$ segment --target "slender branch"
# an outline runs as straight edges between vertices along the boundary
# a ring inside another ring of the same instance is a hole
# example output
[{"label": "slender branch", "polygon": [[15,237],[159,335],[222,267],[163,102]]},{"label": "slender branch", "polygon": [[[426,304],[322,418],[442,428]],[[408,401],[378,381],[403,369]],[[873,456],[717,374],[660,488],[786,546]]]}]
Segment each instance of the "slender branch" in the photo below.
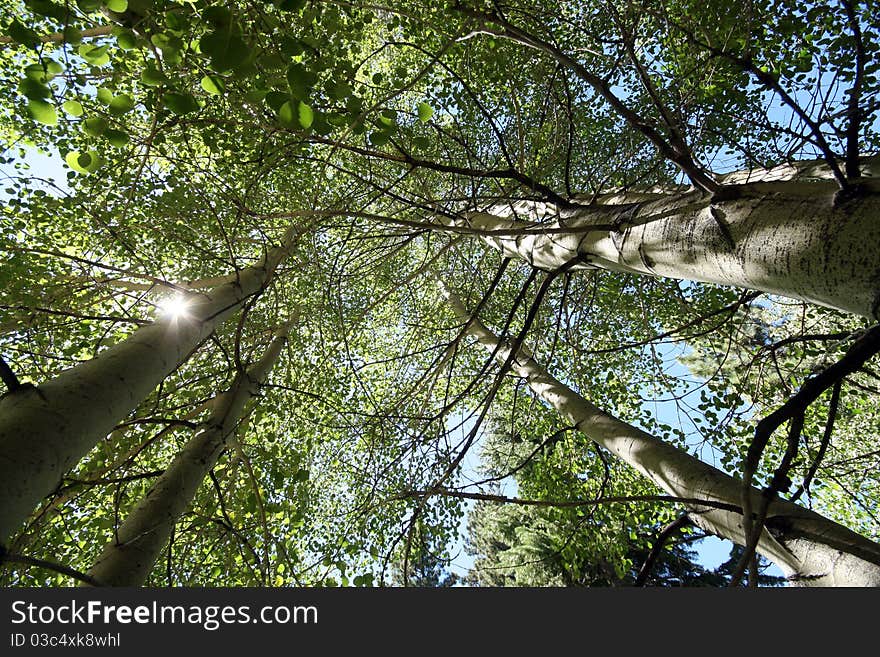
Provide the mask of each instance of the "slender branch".
[{"label": "slender branch", "polygon": [[5,552],[2,556],[1,562],[18,563],[42,568],[68,576],[87,584],[97,587],[103,586],[100,582],[88,575],[67,566],[49,561],[15,553]]},{"label": "slender branch", "polygon": [[155,470],[137,474],[120,477],[108,478],[103,478],[87,480],[79,479],[68,479],[64,480],[69,483],[65,488],[75,485],[93,486],[122,483],[157,477],[164,473],[164,469],[160,470]]},{"label": "slender branch", "polygon": [[639,58],[635,49],[636,35],[626,29],[621,18],[610,1],[606,5],[609,9],[622,36],[622,40],[630,60],[636,70],[643,87],[651,99],[660,116],[661,121],[668,131],[670,143],[676,150],[689,153],[687,145],[677,122],[664,103],[646,68]]},{"label": "slender branch", "polygon": [[[80,31],[83,38],[90,38],[110,35],[115,25],[104,25]],[[64,41],[64,33],[51,33],[53,34],[41,35],[38,39],[43,43],[59,43]],[[0,47],[17,43],[9,36],[0,36]]]},{"label": "slender branch", "polygon": [[652,548],[641,567],[633,585],[636,587],[644,587],[657,561],[661,555],[665,545],[672,536],[681,529],[692,524],[690,519],[688,513],[684,513],[663,528],[654,540]]},{"label": "slender branch", "polygon": [[754,519],[751,513],[751,502],[744,502],[743,527],[747,540],[744,551],[732,574],[729,586],[738,586],[747,568],[749,569],[749,585],[757,588],[758,580],[758,573],[756,549],[762,533],[770,503],[775,499],[779,492],[787,490],[790,484],[788,473],[798,450],[798,445],[804,422],[804,412],[795,413],[790,422],[787,448],[779,466],[776,470],[769,486],[762,491],[762,497]]},{"label": "slender branch", "polygon": [[835,154],[822,132],[820,124],[813,120],[809,115],[782,86],[777,78],[772,74],[756,65],[750,54],[741,56],[701,41],[689,30],[680,25],[673,24],[695,45],[704,49],[715,57],[720,57],[733,63],[743,71],[751,75],[766,89],[778,94],[783,103],[789,107],[809,129],[815,141],[840,188],[845,190],[848,186],[847,178],[839,167]]},{"label": "slender branch", "polygon": [[[563,226],[556,227],[530,223],[526,226],[512,227],[501,229],[481,229],[467,225],[403,219],[364,211],[344,210],[310,211],[296,211],[260,213],[246,209],[248,215],[264,218],[295,218],[303,216],[335,216],[370,219],[378,222],[409,227],[423,231],[437,231],[486,237],[499,236],[535,235],[539,236],[561,234],[604,232],[620,229],[620,225],[614,223],[567,227]],[[455,215],[448,216],[458,219]],[[612,213],[614,208],[607,212]]]},{"label": "slender branch", "polygon": [[138,326],[144,326],[152,324],[152,321],[130,317],[123,317],[103,315],[92,315],[52,309],[40,307],[31,307],[20,305],[12,305],[0,304],[0,309],[7,310],[17,310],[28,311],[34,314],[38,312],[48,314],[76,318],[74,319],[101,321],[107,321],[117,323],[127,323],[134,324]]},{"label": "slender branch", "polygon": [[740,513],[741,506],[711,500],[665,495],[646,495],[606,497],[587,500],[538,500],[517,498],[494,494],[470,492],[449,489],[441,487],[437,487],[427,490],[414,490],[392,497],[391,500],[400,500],[416,497],[429,497],[435,495],[446,497],[528,506],[565,508],[617,503],[654,502],[670,502],[715,508]]},{"label": "slender branch", "polygon": [[411,167],[461,175],[473,178],[496,179],[508,179],[518,182],[527,188],[540,194],[547,200],[567,209],[572,209],[583,206],[561,196],[549,187],[514,168],[498,169],[478,169],[463,167],[416,158],[401,149],[400,154],[389,153],[348,144],[317,136],[312,136],[310,141],[331,145],[338,148],[375,158],[405,164]]},{"label": "slender branch", "polygon": [[866,59],[866,55],[859,21],[852,4],[849,0],[840,0],[847,15],[847,20],[854,37],[856,47],[855,76],[852,86],[848,91],[849,95],[847,108],[845,171],[848,180],[861,178],[859,151],[859,135],[862,119],[862,114],[859,107],[864,79]]},{"label": "slender branch", "polygon": [[748,487],[772,433],[785,422],[804,412],[823,392],[859,369],[880,350],[880,324],[867,331],[855,342],[841,359],[806,381],[797,393],[784,404],[759,422],[755,430],[755,436],[749,448],[744,468],[744,486]]},{"label": "slender branch", "polygon": [[791,497],[789,501],[793,502],[797,500],[804,491],[808,491],[811,483],[817,471],[825,456],[832,434],[835,421],[837,414],[842,386],[842,381],[837,381],[833,388],[829,406],[828,415],[824,432],[818,453],[802,483]]},{"label": "slender branch", "polygon": [[538,454],[546,451],[548,447],[562,439],[566,432],[573,431],[578,428],[574,425],[570,425],[555,432],[538,444],[529,455],[513,468],[501,475],[489,477],[472,483],[473,486],[478,486],[496,482],[513,476],[527,466]]},{"label": "slender branch", "polygon": [[[755,430],[755,436],[749,447],[743,467],[742,499],[743,507],[743,528],[746,536],[750,539],[740,564],[752,555],[764,520],[755,523],[756,527],[754,532],[752,521],[751,483],[765,449],[773,432],[786,421],[791,421],[792,431],[802,425],[804,412],[823,392],[857,370],[880,350],[880,324],[867,331],[855,342],[841,359],[805,382],[798,392],[783,405],[759,422]],[[762,504],[765,513],[770,500],[765,494]],[[774,475],[774,485],[781,484]],[[791,450],[791,431],[788,442]]]},{"label": "slender branch", "polygon": [[780,340],[770,345],[761,348],[765,350],[775,351],[786,345],[800,342],[817,341],[833,341],[842,340],[852,335],[852,332],[836,332],[838,333],[818,334],[807,334],[792,336]]},{"label": "slender branch", "polygon": [[[671,336],[699,324],[712,317],[727,312],[733,313],[740,307],[753,301],[764,293],[755,291],[745,293],[737,300],[723,307],[700,316],[678,327],[656,335],[644,340],[623,344],[608,348],[589,350],[578,350],[583,354],[598,354],[611,353],[648,345]],[[715,326],[710,330],[716,330],[719,326]]]}]

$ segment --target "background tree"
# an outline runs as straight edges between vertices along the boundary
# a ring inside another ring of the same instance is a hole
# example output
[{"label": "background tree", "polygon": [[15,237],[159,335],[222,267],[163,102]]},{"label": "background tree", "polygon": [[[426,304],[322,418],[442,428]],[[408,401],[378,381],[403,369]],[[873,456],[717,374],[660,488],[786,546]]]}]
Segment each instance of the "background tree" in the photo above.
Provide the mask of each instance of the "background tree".
[{"label": "background tree", "polygon": [[[662,520],[670,511],[658,504],[607,504],[560,506],[553,504],[563,494],[601,502],[603,496],[614,497],[614,487],[633,493],[632,483],[626,484],[627,472],[607,454],[597,461],[585,456],[602,449],[591,445],[576,433],[562,430],[540,440],[491,433],[482,450],[487,479],[515,485],[518,497],[507,502],[478,500],[468,516],[467,549],[475,561],[467,576],[471,585],[482,586],[726,586],[742,552],[741,548],[714,571],[697,563],[697,554],[690,546],[705,535],[695,530],[686,515],[663,525],[652,524]],[[762,575],[761,585],[778,584],[783,578]],[[606,471],[602,475],[585,471],[601,463]],[[589,490],[600,480],[604,489],[598,494]]]}]

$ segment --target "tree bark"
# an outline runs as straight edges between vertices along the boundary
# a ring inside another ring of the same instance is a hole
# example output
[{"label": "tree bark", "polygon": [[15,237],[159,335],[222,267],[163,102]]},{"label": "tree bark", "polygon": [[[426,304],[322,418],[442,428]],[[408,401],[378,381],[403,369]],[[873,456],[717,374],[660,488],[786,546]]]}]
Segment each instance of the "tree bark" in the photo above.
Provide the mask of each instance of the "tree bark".
[{"label": "tree bark", "polygon": [[560,209],[548,204],[522,202],[469,214],[462,224],[486,231],[534,229],[533,234],[483,236],[484,240],[506,256],[523,259],[539,269],[553,270],[577,260],[572,269],[595,268],[736,286],[803,300],[880,320],[880,180],[868,180],[861,184],[850,199],[835,197],[835,183],[826,181],[767,181],[728,185],[712,196],[697,192],[645,195],[610,198],[578,209]]},{"label": "tree bark", "polygon": [[[533,392],[588,437],[636,469],[669,494],[740,507],[743,491],[742,482],[655,437],[604,412],[548,373],[525,348],[520,348],[512,363],[512,372],[525,379]],[[770,506],[758,550],[779,567],[790,581],[807,585],[828,586],[880,586],[880,546],[819,514],[778,498]],[[690,516],[701,528],[742,545],[746,542],[741,513],[714,508],[697,506],[690,509]],[[470,315],[458,297],[441,284],[442,290],[459,320],[465,324],[467,332],[495,356],[499,363],[505,363],[511,351],[477,318]],[[757,508],[761,493],[752,488],[753,505]]]},{"label": "tree bark", "polygon": [[228,390],[217,398],[214,409],[209,417],[117,529],[113,539],[107,543],[102,553],[88,572],[89,576],[104,585],[117,586],[138,586],[142,585],[169,539],[176,523],[189,506],[203,480],[213,468],[235,430],[247,402],[256,394],[277,360],[287,337],[289,322],[276,336],[261,359],[245,372],[239,372]]},{"label": "tree bark", "polygon": [[49,494],[58,486],[64,473],[72,467],[169,374],[186,361],[192,351],[220,325],[240,308],[245,300],[265,287],[279,264],[293,248],[297,232],[291,228],[277,248],[270,250],[260,262],[239,272],[236,280],[218,287],[205,294],[193,295],[186,315],[179,317],[163,316],[152,324],[138,329],[129,338],[106,349],[91,360],[65,371],[36,387],[30,386],[0,398],[0,540],[4,543],[29,514],[40,499]]}]

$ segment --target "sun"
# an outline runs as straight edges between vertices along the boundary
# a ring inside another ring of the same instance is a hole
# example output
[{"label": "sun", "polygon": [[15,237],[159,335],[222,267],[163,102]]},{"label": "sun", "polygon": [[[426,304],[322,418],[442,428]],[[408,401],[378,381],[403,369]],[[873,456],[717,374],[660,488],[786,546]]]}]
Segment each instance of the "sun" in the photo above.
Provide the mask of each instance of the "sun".
[{"label": "sun", "polygon": [[175,320],[187,317],[190,305],[189,300],[181,294],[177,294],[167,298],[158,304],[160,310],[162,315]]}]

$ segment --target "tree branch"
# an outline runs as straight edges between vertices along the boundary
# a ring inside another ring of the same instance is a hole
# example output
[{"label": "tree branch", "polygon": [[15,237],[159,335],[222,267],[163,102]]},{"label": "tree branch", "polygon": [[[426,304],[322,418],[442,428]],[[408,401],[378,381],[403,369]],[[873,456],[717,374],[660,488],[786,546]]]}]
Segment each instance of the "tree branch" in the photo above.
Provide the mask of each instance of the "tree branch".
[{"label": "tree branch", "polygon": [[854,37],[856,46],[855,77],[848,93],[846,137],[845,172],[849,180],[861,178],[859,151],[859,135],[862,119],[862,114],[859,107],[864,79],[866,56],[859,22],[852,4],[849,0],[840,0],[847,15],[847,20]]},{"label": "tree branch", "polygon": [[415,497],[429,497],[434,495],[462,499],[468,499],[526,506],[551,507],[564,508],[569,507],[592,506],[610,503],[662,502],[670,502],[715,508],[738,513],[742,511],[740,506],[711,500],[665,495],[644,495],[607,497],[588,500],[537,500],[517,498],[485,493],[477,493],[454,490],[441,487],[437,487],[427,490],[416,490],[403,493],[389,499],[400,500]]},{"label": "tree branch", "polygon": [[97,587],[103,586],[100,582],[88,575],[69,567],[52,562],[20,554],[6,552],[0,555],[0,562],[19,563],[42,568],[68,576],[87,584]]},{"label": "tree branch", "polygon": [[[550,56],[572,71],[592,88],[631,126],[653,143],[663,157],[676,165],[691,181],[697,188],[714,194],[721,186],[702,170],[694,161],[689,152],[669,142],[652,123],[635,112],[614,94],[608,82],[590,71],[582,64],[572,58],[553,45],[519,28],[497,14],[489,14],[465,8],[456,3],[455,9],[464,15],[480,21],[487,32],[499,37],[506,38],[540,51]],[[493,23],[502,27],[501,31],[489,27]]]},{"label": "tree branch", "polygon": [[[806,381],[799,391],[782,406],[760,421],[755,430],[755,436],[749,447],[743,468],[742,500],[743,512],[743,529],[749,540],[739,566],[743,565],[752,557],[759,538],[767,508],[778,491],[786,489],[787,470],[797,451],[796,442],[799,438],[805,411],[825,390],[836,385],[846,377],[856,371],[880,350],[880,324],[867,331],[855,342],[841,359]],[[765,490],[760,509],[753,526],[751,495],[751,483],[765,449],[773,432],[786,421],[791,421],[787,450],[769,488]],[[738,581],[735,575],[733,583]]]},{"label": "tree branch", "polygon": [[[90,38],[110,35],[115,25],[104,25],[80,31],[83,38]],[[64,33],[53,33],[46,35],[41,35],[39,38],[42,43],[59,43],[64,41]],[[7,45],[11,45],[17,43],[9,36],[0,36],[0,47]]]},{"label": "tree branch", "polygon": [[665,545],[672,536],[681,529],[692,524],[688,514],[684,513],[676,519],[665,526],[657,536],[654,542],[651,550],[646,559],[641,567],[633,585],[636,587],[644,587],[656,563],[660,556]]},{"label": "tree branch", "polygon": [[834,386],[829,404],[829,411],[823,436],[818,453],[802,483],[791,497],[789,501],[793,502],[797,500],[804,491],[808,491],[811,483],[824,457],[830,442],[838,409],[842,385],[842,381],[837,381]]},{"label": "tree branch", "polygon": [[3,358],[0,355],[0,379],[6,386],[9,393],[14,392],[23,386],[16,375]]}]

